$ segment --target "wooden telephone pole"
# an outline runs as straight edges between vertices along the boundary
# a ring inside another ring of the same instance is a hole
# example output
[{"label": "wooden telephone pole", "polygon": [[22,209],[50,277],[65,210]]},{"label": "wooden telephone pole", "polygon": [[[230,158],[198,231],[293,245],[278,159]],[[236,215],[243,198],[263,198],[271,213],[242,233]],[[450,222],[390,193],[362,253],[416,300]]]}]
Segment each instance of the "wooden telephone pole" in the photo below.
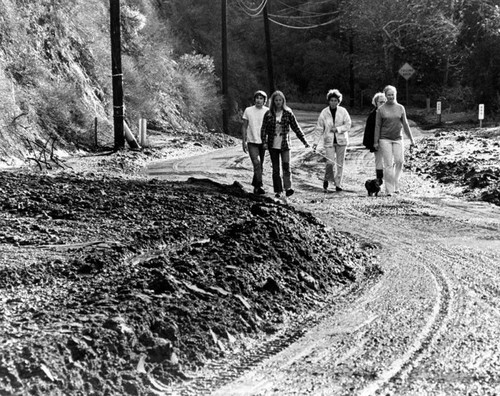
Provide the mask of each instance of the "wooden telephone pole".
[{"label": "wooden telephone pole", "polygon": [[228,113],[228,65],[227,36],[227,0],[221,0],[221,25],[222,47],[222,83],[223,105],[223,133],[228,133],[229,116]]},{"label": "wooden telephone pole", "polygon": [[113,99],[114,134],[114,149],[117,150],[124,148],[125,143],[124,130],[123,92],[122,80],[121,47],[120,14],[120,0],[110,0],[110,25],[111,41],[112,63],[112,77]]},{"label": "wooden telephone pole", "polygon": [[275,90],[274,77],[273,64],[271,42],[270,31],[268,15],[268,7],[270,0],[268,0],[263,10],[264,25],[265,35],[266,48],[267,60],[268,80],[269,86],[269,97]]}]

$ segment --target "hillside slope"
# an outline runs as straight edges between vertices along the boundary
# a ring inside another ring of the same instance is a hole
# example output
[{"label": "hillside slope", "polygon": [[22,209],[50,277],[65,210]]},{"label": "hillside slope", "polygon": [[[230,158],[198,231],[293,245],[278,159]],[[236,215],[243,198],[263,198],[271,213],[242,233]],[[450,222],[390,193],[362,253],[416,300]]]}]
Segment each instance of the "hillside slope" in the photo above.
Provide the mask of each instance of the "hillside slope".
[{"label": "hillside slope", "polygon": [[[112,118],[111,51],[109,27],[109,2],[104,0],[77,0],[70,2],[42,0],[35,2],[0,0],[0,93],[0,166],[19,165],[29,158],[38,157],[43,153],[58,155],[63,150],[86,149],[111,145],[113,141]],[[213,62],[209,57],[190,53],[185,55],[177,47],[175,57],[171,42],[175,43],[175,37],[169,32],[168,23],[151,0],[121,1],[123,83],[125,100],[125,118],[135,134],[139,118],[148,118],[148,128],[170,133],[190,133],[209,130],[219,111]],[[216,98],[209,101],[205,97]]]}]

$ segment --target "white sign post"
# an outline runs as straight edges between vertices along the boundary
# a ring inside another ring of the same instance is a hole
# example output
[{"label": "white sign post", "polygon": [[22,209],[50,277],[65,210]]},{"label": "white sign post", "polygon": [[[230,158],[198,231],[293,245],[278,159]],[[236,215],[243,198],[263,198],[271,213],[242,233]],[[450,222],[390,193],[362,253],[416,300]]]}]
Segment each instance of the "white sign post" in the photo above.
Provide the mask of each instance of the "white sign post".
[{"label": "white sign post", "polygon": [[478,118],[480,121],[480,127],[482,127],[482,122],[484,118],[484,104],[479,104],[478,114]]},{"label": "white sign post", "polygon": [[399,69],[399,73],[406,81],[406,104],[408,107],[409,103],[408,81],[410,79],[415,72],[415,70],[410,64],[406,63]]},{"label": "white sign post", "polygon": [[438,116],[438,122],[440,125],[441,121],[441,101],[437,101],[436,106],[436,113]]}]

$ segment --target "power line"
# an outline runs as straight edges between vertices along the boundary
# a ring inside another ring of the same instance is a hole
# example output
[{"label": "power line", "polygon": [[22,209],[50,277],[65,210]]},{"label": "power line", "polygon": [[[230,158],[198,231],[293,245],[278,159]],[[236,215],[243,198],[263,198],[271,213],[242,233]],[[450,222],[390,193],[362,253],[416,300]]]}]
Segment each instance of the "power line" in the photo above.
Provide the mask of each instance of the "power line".
[{"label": "power line", "polygon": [[[288,15],[269,14],[269,16],[274,17],[284,18],[291,19],[302,19],[309,18],[309,19],[313,18],[313,16],[309,15],[291,16],[293,15],[288,16]],[[330,12],[324,13],[314,15],[314,17],[326,16],[329,15],[339,14],[339,11],[334,11]]]},{"label": "power line", "polygon": [[[289,10],[294,10],[302,12],[300,13],[305,13],[310,14],[313,16],[317,16],[323,14],[315,11],[311,11],[293,6],[291,6],[279,0],[274,0],[278,3],[284,6]],[[331,3],[331,0],[327,0],[323,1],[314,3],[315,7],[322,4]],[[286,10],[282,10],[280,11],[284,11]]]},{"label": "power line", "polygon": [[333,23],[337,21],[337,18],[331,20],[323,23],[313,25],[303,26],[294,26],[281,23],[271,18],[269,18],[270,21],[278,25],[286,28],[295,29],[310,29],[314,28],[328,25]]},{"label": "power line", "polygon": [[[285,28],[296,29],[310,29],[328,25],[337,21],[337,17],[326,22],[314,24],[308,24],[299,20],[302,19],[309,19],[332,15],[338,15],[340,11],[324,12],[315,12],[301,9],[296,7],[290,6],[279,0],[275,0],[279,3],[287,7],[291,10],[296,10],[304,13],[308,13],[311,15],[289,15],[269,14],[268,20],[276,24]],[[261,14],[265,7],[267,6],[268,0],[261,0],[260,4],[257,7],[253,8],[245,4],[244,0],[236,0],[236,3],[245,14],[253,18]],[[281,18],[294,19],[298,23],[302,23],[302,26],[295,26],[280,22],[272,18]],[[314,4],[316,5],[330,2],[327,0]]]},{"label": "power line", "polygon": [[244,0],[236,0],[240,3],[247,9],[250,11],[254,11],[259,12],[264,8],[267,2],[267,0],[262,0],[260,4],[255,8],[252,8],[246,5],[243,1]]},{"label": "power line", "polygon": [[236,1],[241,10],[246,14],[251,17],[255,17],[262,13],[262,11],[267,4],[267,0],[262,0],[260,4],[255,8],[252,8],[246,5],[243,1],[244,0],[238,0]]}]

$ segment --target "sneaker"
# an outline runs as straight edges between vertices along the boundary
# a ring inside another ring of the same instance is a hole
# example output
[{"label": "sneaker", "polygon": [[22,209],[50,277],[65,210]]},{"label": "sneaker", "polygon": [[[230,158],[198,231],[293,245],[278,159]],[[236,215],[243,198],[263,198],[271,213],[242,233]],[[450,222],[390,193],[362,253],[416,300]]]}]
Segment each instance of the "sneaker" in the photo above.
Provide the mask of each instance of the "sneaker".
[{"label": "sneaker", "polygon": [[254,194],[260,195],[264,195],[266,193],[264,189],[261,187],[257,188],[256,188],[254,192],[256,193]]},{"label": "sneaker", "polygon": [[294,194],[294,190],[290,188],[291,189],[286,190],[286,196],[288,197]]},{"label": "sneaker", "polygon": [[324,181],[323,184],[324,193],[325,192],[329,191],[328,190],[329,183],[328,181]]},{"label": "sneaker", "polygon": [[336,191],[338,192],[343,191],[343,188],[342,188],[338,186],[336,186]]}]

